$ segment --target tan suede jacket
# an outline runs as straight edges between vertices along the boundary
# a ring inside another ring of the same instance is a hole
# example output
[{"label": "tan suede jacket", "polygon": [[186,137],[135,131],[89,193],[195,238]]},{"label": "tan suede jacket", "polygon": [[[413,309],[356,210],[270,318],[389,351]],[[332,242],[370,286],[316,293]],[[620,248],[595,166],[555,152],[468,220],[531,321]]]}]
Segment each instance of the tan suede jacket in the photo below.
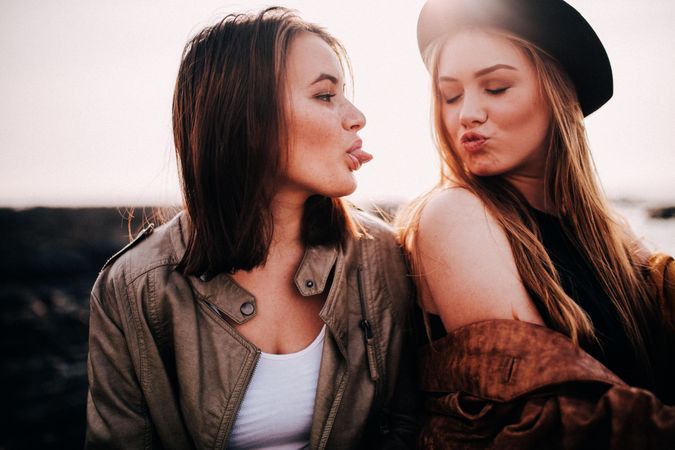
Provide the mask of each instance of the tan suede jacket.
[{"label": "tan suede jacket", "polygon": [[[160,448],[183,449],[197,448],[224,449],[248,384],[261,352],[230,325],[244,323],[256,316],[256,299],[224,273],[209,280],[181,274],[174,269],[185,250],[186,218],[181,214],[154,231],[151,226],[103,267],[91,295],[86,448]],[[404,448],[414,444],[417,431],[412,410],[414,399],[411,377],[402,369],[413,367],[401,359],[412,354],[406,350],[408,312],[412,298],[403,258],[390,230],[381,222],[358,212],[355,218],[365,226],[370,236],[349,241],[342,249],[315,247],[307,249],[294,280],[301,295],[315,295],[329,289],[320,317],[327,325],[311,431],[311,447],[317,449],[350,449],[375,445],[390,448]]]},{"label": "tan suede jacket", "polygon": [[[488,320],[457,329],[422,350],[418,368],[426,412],[417,447],[427,449],[675,449],[675,407],[665,406],[650,392],[628,386],[608,369],[561,334],[545,327],[513,320]],[[675,340],[675,261],[664,255],[657,255],[650,260],[651,276],[663,314],[663,323],[656,325],[664,328],[670,350],[665,371],[672,374]]]}]

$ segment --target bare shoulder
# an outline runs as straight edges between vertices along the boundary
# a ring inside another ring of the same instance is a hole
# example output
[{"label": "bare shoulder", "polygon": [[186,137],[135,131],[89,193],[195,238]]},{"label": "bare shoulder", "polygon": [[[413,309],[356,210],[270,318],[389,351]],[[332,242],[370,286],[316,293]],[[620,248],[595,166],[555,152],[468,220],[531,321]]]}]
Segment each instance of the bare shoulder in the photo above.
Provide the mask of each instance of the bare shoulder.
[{"label": "bare shoulder", "polygon": [[484,220],[491,219],[484,204],[480,198],[473,193],[463,188],[455,187],[437,191],[431,196],[424,207],[420,220],[420,228],[427,230],[450,225],[453,226],[460,226],[467,223],[474,223],[475,219],[480,218]]},{"label": "bare shoulder", "polygon": [[[447,253],[443,250],[453,249],[451,253],[447,255],[448,258],[461,260],[464,256],[463,251],[497,250],[510,252],[504,233],[479,197],[464,188],[450,188],[435,193],[429,200],[422,211],[419,226],[419,238],[421,246],[426,247],[434,253]],[[483,243],[478,247],[474,246],[478,243]]]},{"label": "bare shoulder", "polygon": [[418,255],[424,280],[423,303],[431,310],[439,314],[448,330],[478,321],[492,319],[518,319],[541,324],[541,320],[520,278],[506,234],[495,218],[478,196],[463,188],[450,188],[434,194],[429,200],[421,214],[418,233]]}]

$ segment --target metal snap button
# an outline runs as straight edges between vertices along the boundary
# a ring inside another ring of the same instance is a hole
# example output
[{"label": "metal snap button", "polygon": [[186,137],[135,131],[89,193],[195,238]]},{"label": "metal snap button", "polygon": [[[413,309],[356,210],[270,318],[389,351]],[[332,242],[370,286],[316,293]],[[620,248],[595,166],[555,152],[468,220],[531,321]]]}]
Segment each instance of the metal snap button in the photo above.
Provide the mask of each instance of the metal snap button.
[{"label": "metal snap button", "polygon": [[312,280],[306,280],[305,284],[307,288],[311,288],[314,287],[314,281]]},{"label": "metal snap button", "polygon": [[249,316],[254,313],[255,309],[255,307],[253,303],[249,301],[248,301],[244,303],[243,303],[240,308],[240,312],[245,316]]}]

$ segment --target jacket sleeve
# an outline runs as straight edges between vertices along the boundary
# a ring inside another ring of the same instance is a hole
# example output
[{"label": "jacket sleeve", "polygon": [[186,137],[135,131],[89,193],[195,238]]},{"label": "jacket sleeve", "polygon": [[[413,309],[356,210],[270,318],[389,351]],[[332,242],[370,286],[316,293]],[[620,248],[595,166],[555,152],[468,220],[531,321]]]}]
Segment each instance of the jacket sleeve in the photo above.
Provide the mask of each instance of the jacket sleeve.
[{"label": "jacket sleeve", "polygon": [[564,435],[570,447],[579,448],[590,442],[598,442],[590,447],[600,448],[625,449],[654,449],[675,448],[675,408],[661,403],[651,392],[641,389],[625,386],[612,387],[593,404],[588,400],[590,408],[575,408],[577,399],[570,396],[560,397],[558,402],[564,426],[569,432]]},{"label": "jacket sleeve", "polygon": [[426,407],[434,412],[426,421],[418,443],[419,448],[552,448],[574,449],[578,448],[633,449],[656,449],[675,448],[675,408],[664,405],[649,391],[622,385],[607,386],[571,384],[558,386],[517,400],[505,402],[492,401],[462,393],[456,393],[428,400]]},{"label": "jacket sleeve", "polygon": [[[392,346],[390,351],[395,352],[395,356],[386,361],[387,366],[388,380],[386,399],[380,407],[378,412],[372,415],[367,426],[366,438],[360,447],[366,449],[405,449],[414,448],[420,426],[419,419],[421,415],[421,399],[417,390],[416,373],[416,358],[415,345],[413,337],[412,306],[413,295],[410,284],[401,288],[401,292],[406,292],[410,300],[399,312],[397,325],[398,342]],[[407,278],[403,277],[402,281],[407,282]]]},{"label": "jacket sleeve", "polygon": [[397,377],[389,403],[382,412],[384,422],[381,426],[381,438],[374,448],[385,449],[414,449],[419,429],[420,406],[419,402],[420,398],[416,390],[414,350],[411,336],[406,332],[406,343],[403,347]]},{"label": "jacket sleeve", "polygon": [[119,301],[118,295],[100,286],[104,283],[99,280],[92,293],[90,303],[90,318],[88,370],[87,426],[85,448],[127,449],[146,448],[153,447],[153,433],[138,379],[135,365],[129,350],[128,339],[129,330],[133,329],[131,315],[119,309],[129,308],[128,303]]},{"label": "jacket sleeve", "polygon": [[421,388],[424,394],[425,420],[419,442],[420,448],[565,448],[650,449],[675,448],[675,407],[664,404],[651,391],[628,386],[593,357],[577,347],[569,338],[545,327],[511,320],[488,320],[458,329],[422,349],[420,361]]},{"label": "jacket sleeve", "polygon": [[416,392],[413,375],[414,369],[413,363],[406,357],[401,359],[401,366],[390,396],[389,401],[385,404],[369,418],[364,437],[360,449],[408,449],[415,448],[419,426],[420,408],[418,407],[419,397]]},{"label": "jacket sleeve", "polygon": [[406,343],[401,352],[400,365],[396,371],[390,375],[391,381],[387,395],[388,399],[369,419],[364,438],[359,448],[366,449],[411,449],[415,447],[419,426],[418,418],[420,417],[419,396],[416,391],[414,357],[414,350]]},{"label": "jacket sleeve", "polygon": [[407,267],[401,250],[398,245],[382,246],[386,261],[400,261],[400,264],[392,264],[390,268],[383,273],[387,285],[388,295],[392,302],[390,306],[393,312],[395,337],[389,344],[389,358],[385,361],[387,377],[386,393],[377,413],[370,418],[362,448],[375,449],[403,449],[414,448],[419,428],[420,406],[420,397],[417,391],[416,368],[416,353],[414,339],[414,323],[412,319],[414,296],[414,290],[410,279],[407,275]]}]

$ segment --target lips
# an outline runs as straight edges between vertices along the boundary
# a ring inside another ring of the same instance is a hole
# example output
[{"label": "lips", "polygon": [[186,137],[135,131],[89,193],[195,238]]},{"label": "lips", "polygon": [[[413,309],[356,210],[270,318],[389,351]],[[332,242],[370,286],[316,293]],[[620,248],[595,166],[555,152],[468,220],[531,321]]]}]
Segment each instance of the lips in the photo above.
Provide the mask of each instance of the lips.
[{"label": "lips", "polygon": [[366,152],[361,148],[362,143],[360,140],[347,150],[347,155],[351,170],[354,171],[358,170],[362,165],[373,159],[373,155]]},{"label": "lips", "polygon": [[467,132],[462,135],[461,140],[462,147],[469,152],[474,152],[482,149],[482,148],[489,138],[487,138],[475,132]]}]

